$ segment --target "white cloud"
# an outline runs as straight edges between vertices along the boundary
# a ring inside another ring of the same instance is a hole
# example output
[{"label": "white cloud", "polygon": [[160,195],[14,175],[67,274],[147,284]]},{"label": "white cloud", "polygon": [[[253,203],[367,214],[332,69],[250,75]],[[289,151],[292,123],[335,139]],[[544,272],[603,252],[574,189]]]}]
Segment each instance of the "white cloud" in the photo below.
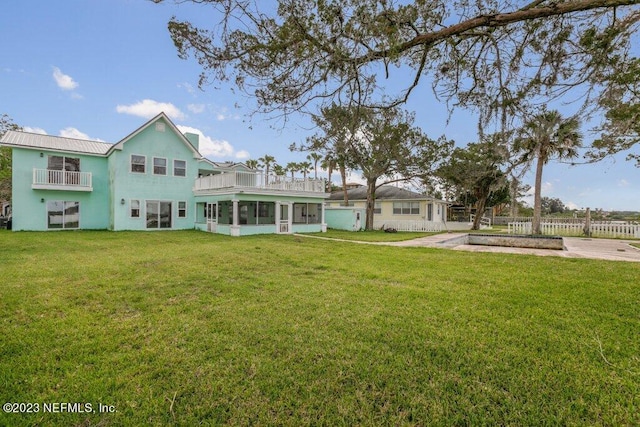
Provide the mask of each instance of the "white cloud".
[{"label": "white cloud", "polygon": [[229,142],[225,140],[217,140],[205,135],[201,130],[192,127],[177,125],[179,130],[184,133],[188,132],[199,135],[199,152],[206,157],[211,157],[216,160],[220,160],[233,158],[240,159],[248,158],[248,152],[242,150],[237,152]]},{"label": "white cloud", "polygon": [[620,179],[617,184],[620,187],[626,187],[630,185],[630,183],[625,179]]},{"label": "white cloud", "polygon": [[580,206],[575,203],[571,201],[570,201],[566,203],[565,202],[565,207],[570,210],[575,210],[580,209]]},{"label": "white cloud", "polygon": [[194,86],[189,83],[185,82],[183,83],[178,83],[177,86],[179,88],[184,88],[188,93],[192,94],[196,93],[195,92]]},{"label": "white cloud", "polygon": [[187,109],[193,113],[198,114],[204,112],[206,106],[204,105],[206,104],[189,104],[187,107]]},{"label": "white cloud", "polygon": [[245,150],[241,150],[241,151],[236,152],[235,157],[239,160],[245,160],[250,158],[250,154],[249,152]]},{"label": "white cloud", "polygon": [[216,108],[215,112],[216,116],[216,119],[219,121],[230,120],[228,119],[237,120],[241,117],[237,114],[228,114],[228,108],[226,107],[222,107],[220,108]]},{"label": "white cloud", "polygon": [[64,90],[72,90],[76,89],[79,85],[76,81],[74,81],[72,77],[63,73],[58,67],[53,67],[53,77],[58,87]]},{"label": "white cloud", "polygon": [[23,131],[31,133],[46,135],[47,135],[47,133],[44,129],[35,127],[34,128],[26,126],[24,128],[23,126]]},{"label": "white cloud", "polygon": [[70,138],[86,140],[98,141],[102,141],[102,140],[89,137],[86,133],[84,133],[73,127],[68,127],[61,130],[60,131],[59,135],[63,137]]},{"label": "white cloud", "polygon": [[119,105],[115,108],[117,112],[136,116],[149,119],[155,116],[161,112],[163,112],[172,119],[179,120],[185,119],[185,114],[173,104],[160,102],[148,99],[145,99],[132,105]]}]

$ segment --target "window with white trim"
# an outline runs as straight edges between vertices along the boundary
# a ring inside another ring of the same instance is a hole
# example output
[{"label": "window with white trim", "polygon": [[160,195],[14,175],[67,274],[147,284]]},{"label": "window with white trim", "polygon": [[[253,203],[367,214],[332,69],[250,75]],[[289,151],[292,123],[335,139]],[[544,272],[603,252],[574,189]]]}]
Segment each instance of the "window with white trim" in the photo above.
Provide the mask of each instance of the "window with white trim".
[{"label": "window with white trim", "polygon": [[181,218],[186,218],[187,214],[187,205],[186,201],[178,201],[178,217]]},{"label": "window with white trim", "polygon": [[131,200],[130,203],[130,217],[135,218],[140,218],[140,200]]},{"label": "window with white trim", "polygon": [[382,205],[381,202],[375,202],[374,207],[374,214],[381,214],[382,209]]},{"label": "window with white trim", "polygon": [[79,229],[79,202],[75,201],[47,201],[47,229]]},{"label": "window with white trim", "polygon": [[185,177],[186,175],[186,161],[182,160],[174,160],[173,163],[173,174],[174,176]]},{"label": "window with white trim", "polygon": [[167,159],[165,158],[158,158],[154,157],[153,160],[153,174],[156,175],[167,175]]},{"label": "window with white trim", "polygon": [[130,171],[133,173],[145,173],[146,171],[146,156],[132,154],[131,157],[131,166]]},{"label": "window with white trim", "polygon": [[393,202],[393,215],[420,215],[420,202]]}]

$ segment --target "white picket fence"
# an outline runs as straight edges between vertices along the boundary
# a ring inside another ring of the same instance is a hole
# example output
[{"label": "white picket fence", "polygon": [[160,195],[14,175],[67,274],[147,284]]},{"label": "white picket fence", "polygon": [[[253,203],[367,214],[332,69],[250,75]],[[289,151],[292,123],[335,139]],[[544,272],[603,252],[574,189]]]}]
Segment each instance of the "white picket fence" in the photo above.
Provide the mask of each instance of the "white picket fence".
[{"label": "white picket fence", "polygon": [[[628,238],[640,238],[640,225],[625,223],[617,223],[591,222],[590,229],[592,236],[597,237]],[[548,235],[579,236],[585,235],[584,227],[584,223],[573,223],[543,222],[541,225],[541,234]],[[513,234],[532,234],[532,222],[512,222],[508,224],[508,233]]]}]

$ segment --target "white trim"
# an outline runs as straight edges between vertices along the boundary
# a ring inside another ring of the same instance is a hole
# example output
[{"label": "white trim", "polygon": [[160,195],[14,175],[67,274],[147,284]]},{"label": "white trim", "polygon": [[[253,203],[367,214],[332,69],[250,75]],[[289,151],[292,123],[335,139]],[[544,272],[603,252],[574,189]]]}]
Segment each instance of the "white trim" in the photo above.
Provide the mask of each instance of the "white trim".
[{"label": "white trim", "polygon": [[[157,157],[153,156],[152,159],[152,175],[163,176],[168,176],[168,158],[164,157]],[[155,161],[156,159],[160,160],[164,160],[165,162],[164,169],[165,167],[165,172],[164,174],[156,173],[155,170],[156,164],[155,166]]]},{"label": "white trim", "polygon": [[[147,159],[146,155],[132,153],[130,154],[129,169],[129,173],[138,174],[146,174]],[[144,172],[135,171],[131,170],[133,169],[133,156],[143,157],[145,162],[144,163]]]},{"label": "white trim", "polygon": [[[176,202],[176,209],[177,213],[176,218],[188,218],[188,212],[187,201],[185,200],[179,200],[177,201]],[[184,216],[180,216],[180,203],[184,203]]]},{"label": "white trim", "polygon": [[[172,164],[173,162],[172,172],[172,176],[180,178],[185,178],[187,177],[187,173],[188,165],[186,160],[178,159],[173,159]],[[178,161],[184,162],[184,175],[176,175],[175,173],[176,169],[175,162]]]},{"label": "white trim", "polygon": [[[139,199],[130,199],[129,202],[129,218],[134,219],[140,219],[144,216],[142,216],[142,211],[141,200]],[[132,203],[133,201],[137,201],[138,203],[138,217],[132,216]]]}]

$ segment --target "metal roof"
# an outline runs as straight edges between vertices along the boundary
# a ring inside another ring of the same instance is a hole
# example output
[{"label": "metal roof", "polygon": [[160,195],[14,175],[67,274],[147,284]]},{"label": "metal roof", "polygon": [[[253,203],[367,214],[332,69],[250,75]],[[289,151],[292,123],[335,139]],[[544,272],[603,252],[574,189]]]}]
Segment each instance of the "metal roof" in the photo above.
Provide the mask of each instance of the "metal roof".
[{"label": "metal roof", "polygon": [[113,144],[103,142],[62,137],[17,131],[7,131],[0,141],[3,145],[17,147],[80,153],[96,155],[106,155],[108,151],[113,145]]}]

